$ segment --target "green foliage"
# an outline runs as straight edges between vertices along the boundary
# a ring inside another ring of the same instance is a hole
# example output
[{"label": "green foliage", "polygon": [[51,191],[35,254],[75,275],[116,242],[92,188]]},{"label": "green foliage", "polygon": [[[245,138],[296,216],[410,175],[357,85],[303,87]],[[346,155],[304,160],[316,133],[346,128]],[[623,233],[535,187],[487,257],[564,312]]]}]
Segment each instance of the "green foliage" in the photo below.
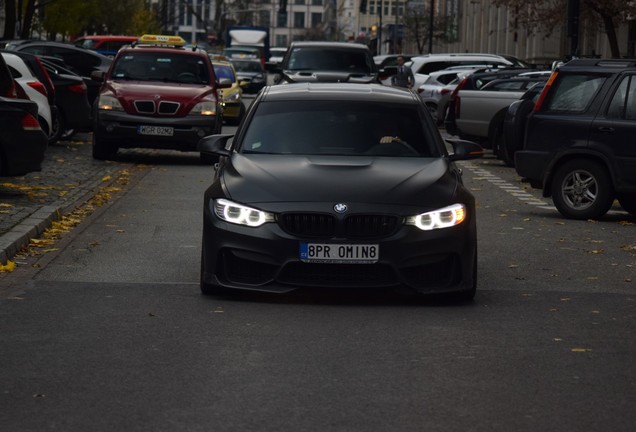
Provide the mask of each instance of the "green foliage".
[{"label": "green foliage", "polygon": [[44,3],[44,18],[41,24],[44,31],[51,35],[73,36],[83,34],[115,34],[138,35],[146,33],[155,33],[160,31],[160,25],[158,17],[154,10],[150,9],[146,0],[49,0]]}]

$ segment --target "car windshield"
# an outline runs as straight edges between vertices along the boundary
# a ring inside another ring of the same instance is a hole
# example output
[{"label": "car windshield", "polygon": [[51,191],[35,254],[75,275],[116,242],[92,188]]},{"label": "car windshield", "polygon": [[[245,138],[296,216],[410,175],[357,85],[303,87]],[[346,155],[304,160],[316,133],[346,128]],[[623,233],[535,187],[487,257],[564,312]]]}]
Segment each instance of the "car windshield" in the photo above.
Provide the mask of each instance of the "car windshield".
[{"label": "car windshield", "polygon": [[293,71],[313,70],[324,71],[335,71],[362,74],[373,74],[375,65],[372,60],[363,50],[359,50],[328,48],[303,48],[294,48],[290,56],[287,69]]},{"label": "car windshield", "polygon": [[225,65],[213,64],[213,66],[217,80],[226,79],[228,79],[232,81],[232,82],[235,81],[235,78],[233,70],[230,66]]},{"label": "car windshield", "polygon": [[232,63],[237,71],[242,72],[262,72],[262,67],[259,61],[241,60],[232,60]]},{"label": "car windshield", "polygon": [[156,52],[130,52],[120,57],[113,68],[112,79],[119,80],[158,81],[191,84],[210,84],[210,74],[206,64],[201,57],[197,56],[174,53]]},{"label": "car windshield", "polygon": [[245,133],[239,152],[246,153],[325,155],[426,157],[439,156],[432,137],[425,133],[423,120],[416,105],[401,105],[389,106],[379,103],[324,100],[326,101],[286,101],[264,102],[259,105]]}]

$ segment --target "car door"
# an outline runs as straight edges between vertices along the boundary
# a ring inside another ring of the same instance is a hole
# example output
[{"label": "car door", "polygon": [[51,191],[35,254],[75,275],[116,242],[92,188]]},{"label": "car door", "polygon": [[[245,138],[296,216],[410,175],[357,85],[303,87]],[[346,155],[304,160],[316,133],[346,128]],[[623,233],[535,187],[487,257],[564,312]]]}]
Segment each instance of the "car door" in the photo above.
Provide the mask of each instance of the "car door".
[{"label": "car door", "polygon": [[613,92],[604,108],[594,120],[590,129],[589,144],[591,148],[606,154],[615,161],[614,166],[617,172],[615,177],[620,181],[635,186],[636,182],[636,133],[636,72],[629,72],[621,75],[613,88]]}]

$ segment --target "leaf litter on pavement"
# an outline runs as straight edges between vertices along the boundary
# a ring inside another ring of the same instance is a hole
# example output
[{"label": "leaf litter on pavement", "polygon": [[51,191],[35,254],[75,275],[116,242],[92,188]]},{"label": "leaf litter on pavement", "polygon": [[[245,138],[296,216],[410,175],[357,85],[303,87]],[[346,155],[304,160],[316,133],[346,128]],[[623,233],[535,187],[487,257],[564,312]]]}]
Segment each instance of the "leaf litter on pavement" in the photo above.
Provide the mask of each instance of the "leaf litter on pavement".
[{"label": "leaf litter on pavement", "polygon": [[[94,196],[77,207],[68,214],[61,215],[58,220],[52,221],[51,226],[46,229],[39,237],[31,239],[28,245],[19,251],[18,256],[24,257],[31,256],[39,256],[46,253],[58,250],[55,246],[56,242],[91,215],[96,209],[108,203],[112,200],[114,194],[122,190],[122,186],[128,185],[129,181],[130,172],[124,169],[115,174],[115,178],[108,176],[102,178],[102,181],[109,184],[100,188]],[[10,260],[4,265],[0,262],[0,272],[12,272],[16,267],[16,262]]]}]

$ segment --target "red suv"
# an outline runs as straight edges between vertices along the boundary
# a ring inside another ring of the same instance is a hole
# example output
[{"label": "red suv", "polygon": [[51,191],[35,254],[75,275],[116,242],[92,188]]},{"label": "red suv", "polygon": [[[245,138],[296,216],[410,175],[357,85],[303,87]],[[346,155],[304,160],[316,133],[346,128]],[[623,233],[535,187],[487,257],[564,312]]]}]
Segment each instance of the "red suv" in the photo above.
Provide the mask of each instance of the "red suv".
[{"label": "red suv", "polygon": [[195,48],[184,48],[185,41],[181,37],[175,36],[145,35],[140,38],[138,43],[123,48],[119,51],[107,73],[95,72],[91,77],[104,80],[94,107],[93,158],[108,159],[114,157],[119,148],[151,148],[196,151],[198,142],[202,137],[221,132],[222,112],[217,90],[228,86],[218,84],[207,51]]}]

